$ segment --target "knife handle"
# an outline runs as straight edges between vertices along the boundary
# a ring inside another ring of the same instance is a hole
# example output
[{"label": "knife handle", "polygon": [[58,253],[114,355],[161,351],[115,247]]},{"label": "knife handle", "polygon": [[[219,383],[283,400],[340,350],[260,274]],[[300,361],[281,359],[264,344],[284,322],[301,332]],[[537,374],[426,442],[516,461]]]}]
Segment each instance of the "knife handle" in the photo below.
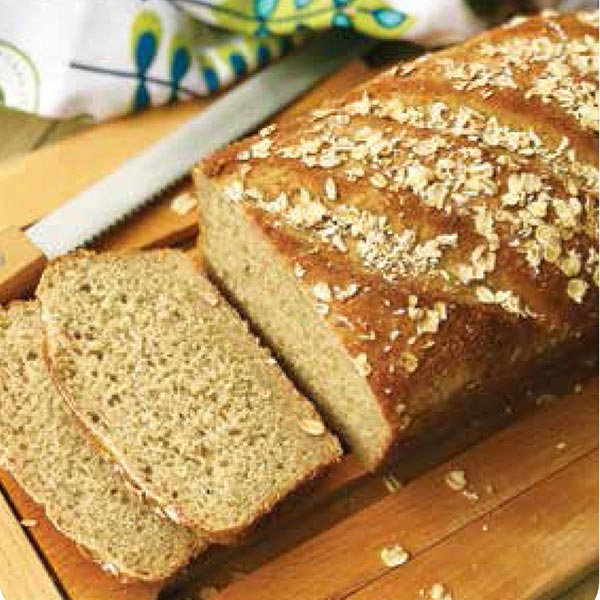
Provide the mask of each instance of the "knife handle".
[{"label": "knife handle", "polygon": [[22,296],[26,293],[32,291],[37,283],[47,261],[43,254],[25,235],[18,227],[10,227],[0,231],[0,303],[4,303]]}]

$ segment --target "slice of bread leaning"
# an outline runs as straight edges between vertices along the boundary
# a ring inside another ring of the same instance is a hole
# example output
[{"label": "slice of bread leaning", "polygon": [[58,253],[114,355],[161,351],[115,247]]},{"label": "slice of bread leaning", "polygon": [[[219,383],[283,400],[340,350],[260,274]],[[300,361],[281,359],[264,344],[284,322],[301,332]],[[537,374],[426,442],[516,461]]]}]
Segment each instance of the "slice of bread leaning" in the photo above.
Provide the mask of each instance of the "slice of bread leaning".
[{"label": "slice of bread leaning", "polygon": [[217,541],[227,541],[246,530],[281,499],[337,460],[341,452],[338,440],[327,431],[315,409],[297,391],[241,319],[183,253],[165,250],[141,253],[103,254],[80,253],[60,259],[48,267],[38,288],[47,334],[47,350],[51,372],[68,405],[95,439],[110,453],[130,480],[162,506],[164,513],[176,522],[190,526]]},{"label": "slice of bread leaning", "polygon": [[210,270],[337,428],[370,467],[376,467],[411,444],[461,426],[472,406],[480,410],[503,397],[497,390],[530,376],[537,366],[598,335],[598,14],[584,13],[560,15],[548,14],[515,22],[409,64],[401,64],[367,84],[307,114],[266,128],[258,135],[214,153],[197,168],[202,250]]},{"label": "slice of bread leaning", "polygon": [[174,523],[157,514],[155,506],[149,505],[128,489],[111,464],[97,453],[65,407],[48,374],[42,356],[42,342],[43,330],[38,302],[22,302],[0,311],[0,460],[0,465],[9,471],[26,492],[45,509],[48,517],[55,527],[77,543],[109,572],[126,578],[149,581],[165,580],[188,563],[206,544],[190,530]]}]

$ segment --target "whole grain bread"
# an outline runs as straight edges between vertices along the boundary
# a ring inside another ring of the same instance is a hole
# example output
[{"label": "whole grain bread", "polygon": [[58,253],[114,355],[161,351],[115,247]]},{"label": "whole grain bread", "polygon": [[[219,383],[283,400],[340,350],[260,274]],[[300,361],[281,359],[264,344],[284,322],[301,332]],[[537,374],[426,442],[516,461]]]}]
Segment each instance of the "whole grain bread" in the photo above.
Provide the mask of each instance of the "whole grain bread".
[{"label": "whole grain bread", "polygon": [[337,460],[341,452],[337,439],[328,432],[312,405],[300,396],[269,353],[248,330],[247,326],[182,252],[165,250],[144,253],[102,254],[81,253],[60,259],[48,267],[38,288],[47,332],[47,347],[51,372],[68,405],[95,439],[113,456],[127,478],[162,506],[163,512],[176,522],[190,526],[213,539],[224,541],[248,528],[282,498]]},{"label": "whole grain bread", "polygon": [[598,196],[598,13],[583,12],[569,15],[546,14],[528,19],[519,19],[454,48],[402,64],[335,101],[214,154],[195,171],[201,212],[201,249],[210,270],[368,465],[376,468],[411,437],[434,431],[472,398],[500,381],[522,376],[540,362],[597,334],[598,312],[597,200]]},{"label": "whole grain bread", "polygon": [[97,454],[64,406],[47,373],[42,356],[42,325],[38,302],[22,302],[0,311],[0,459],[0,463],[33,499],[44,507],[48,517],[54,526],[83,548],[109,573],[135,579],[157,581],[167,579],[205,547],[206,543],[191,531],[160,516],[153,507],[132,493],[108,461]]}]

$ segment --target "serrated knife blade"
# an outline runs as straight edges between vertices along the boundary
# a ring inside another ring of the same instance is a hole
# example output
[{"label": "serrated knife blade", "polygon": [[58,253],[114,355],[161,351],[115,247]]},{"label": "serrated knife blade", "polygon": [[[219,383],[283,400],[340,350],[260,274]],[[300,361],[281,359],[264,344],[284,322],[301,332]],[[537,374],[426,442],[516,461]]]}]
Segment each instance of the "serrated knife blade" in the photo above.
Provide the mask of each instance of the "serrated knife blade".
[{"label": "serrated knife blade", "polygon": [[376,42],[349,31],[333,30],[314,39],[296,52],[261,71],[234,88],[201,113],[136,156],[129,159],[113,172],[24,231],[27,238],[49,258],[54,258],[84,245],[154,198],[172,184],[184,177],[198,160],[215,150],[249,132],[327,75],[374,47]]}]

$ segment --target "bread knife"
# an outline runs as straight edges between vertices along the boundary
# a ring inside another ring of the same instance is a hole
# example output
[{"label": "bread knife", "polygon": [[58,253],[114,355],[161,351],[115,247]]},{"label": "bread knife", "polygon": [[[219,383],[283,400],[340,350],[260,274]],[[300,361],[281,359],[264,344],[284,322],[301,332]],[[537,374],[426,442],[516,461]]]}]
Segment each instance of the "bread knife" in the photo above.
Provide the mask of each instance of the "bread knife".
[{"label": "bread knife", "polygon": [[375,46],[376,41],[347,30],[334,29],[311,40],[307,45],[242,82],[196,116],[137,155],[127,160],[117,169],[25,230],[13,227],[0,231],[0,302],[6,302],[34,286],[47,260],[57,257],[85,245],[147,203],[185,176],[197,161],[209,153],[250,132],[313,85],[351,60],[366,53]]}]

